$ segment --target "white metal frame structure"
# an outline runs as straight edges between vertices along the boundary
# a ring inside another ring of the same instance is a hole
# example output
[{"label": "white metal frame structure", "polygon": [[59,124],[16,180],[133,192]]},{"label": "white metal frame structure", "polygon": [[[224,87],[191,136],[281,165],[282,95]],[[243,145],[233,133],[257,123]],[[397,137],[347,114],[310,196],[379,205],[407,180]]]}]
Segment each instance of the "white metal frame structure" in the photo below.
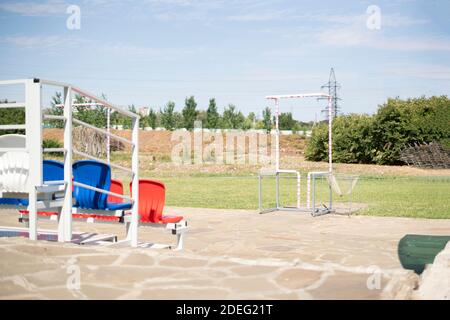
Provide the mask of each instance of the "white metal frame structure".
[{"label": "white metal frame structure", "polygon": [[[311,93],[287,95],[274,95],[266,96],[266,99],[274,101],[275,105],[275,170],[261,169],[259,173],[259,213],[266,213],[276,211],[298,211],[309,212],[314,216],[330,213],[332,212],[332,191],[330,186],[329,207],[321,208],[317,208],[315,204],[315,194],[316,178],[323,176],[328,176],[333,174],[332,157],[332,97],[327,94],[319,92],[320,93]],[[280,105],[280,100],[291,99],[302,99],[305,98],[326,98],[328,102],[328,140],[329,144],[328,153],[328,172],[309,172],[307,178],[307,202],[306,207],[301,207],[301,175],[299,171],[295,170],[290,170],[280,169],[280,131],[279,127]],[[280,174],[291,174],[295,175],[297,183],[296,206],[292,207],[287,207],[280,205],[280,193],[279,189],[280,183]],[[275,193],[276,205],[274,208],[263,209],[262,180],[264,176],[275,176],[276,182],[276,195]],[[311,196],[311,188],[313,189]]]},{"label": "white metal frame structure", "polygon": [[[132,203],[129,232],[125,241],[134,247],[138,247],[138,237],[139,215],[138,211],[139,177],[139,115],[120,108],[88,92],[69,84],[41,79],[27,79],[21,80],[0,81],[0,86],[23,85],[25,89],[25,102],[17,103],[0,104],[0,108],[25,108],[25,124],[9,125],[1,125],[0,130],[22,129],[26,130],[26,147],[23,151],[28,152],[30,168],[26,191],[19,194],[0,191],[0,198],[28,198],[30,204],[26,207],[0,205],[0,209],[5,208],[23,209],[28,211],[28,233],[30,239],[37,240],[38,236],[38,211],[54,211],[58,213],[58,226],[57,237],[59,242],[69,242],[73,240],[72,223],[73,204],[72,191],[73,185],[126,199]],[[133,189],[131,197],[116,194],[109,191],[96,188],[77,182],[72,182],[72,158],[73,154],[86,158],[103,162],[114,168],[131,173]],[[105,161],[86,154],[73,148],[72,141],[72,129],[73,123],[90,128],[108,137],[108,148],[109,146],[109,138],[116,139],[131,145],[131,169],[114,164]],[[72,96],[74,92],[88,98],[98,104],[132,119],[132,136],[131,141],[111,133],[108,126],[107,130],[102,129],[73,118],[72,111]],[[42,162],[44,152],[60,152],[64,154],[64,181],[54,182],[50,184],[43,181],[43,171]],[[42,86],[52,86],[62,88],[64,95],[64,112],[62,116],[50,115],[42,115]],[[43,140],[42,123],[47,120],[58,120],[64,122],[64,147],[59,149],[46,149],[42,147]],[[49,196],[63,192],[63,197],[55,201],[48,201]],[[95,214],[115,214],[115,212],[96,211]],[[0,148],[0,152],[7,152],[12,150]]]}]

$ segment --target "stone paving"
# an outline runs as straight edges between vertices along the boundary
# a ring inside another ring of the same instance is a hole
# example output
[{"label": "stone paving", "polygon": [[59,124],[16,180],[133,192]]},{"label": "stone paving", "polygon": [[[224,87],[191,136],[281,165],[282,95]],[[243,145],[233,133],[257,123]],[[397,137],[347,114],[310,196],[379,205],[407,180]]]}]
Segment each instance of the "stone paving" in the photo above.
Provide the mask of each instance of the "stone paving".
[{"label": "stone paving", "polygon": [[[189,222],[190,231],[187,235],[184,250],[115,248],[89,245],[62,244],[43,241],[34,242],[24,238],[0,238],[0,299],[292,299],[404,299],[414,297],[412,290],[417,286],[418,278],[415,274],[402,268],[397,255],[397,243],[406,234],[448,235],[450,231],[450,220],[435,220],[331,215],[314,218],[304,214],[284,212],[279,212],[261,215],[251,211],[183,208],[168,208],[166,212],[184,215]],[[124,237],[124,227],[116,225],[74,223],[74,230],[86,232],[115,233],[120,237]],[[141,228],[140,241],[174,242],[176,238],[167,231],[148,228]],[[19,226],[16,213],[3,210],[0,214],[0,226]],[[56,223],[40,220],[39,226],[46,229],[56,228]]]}]

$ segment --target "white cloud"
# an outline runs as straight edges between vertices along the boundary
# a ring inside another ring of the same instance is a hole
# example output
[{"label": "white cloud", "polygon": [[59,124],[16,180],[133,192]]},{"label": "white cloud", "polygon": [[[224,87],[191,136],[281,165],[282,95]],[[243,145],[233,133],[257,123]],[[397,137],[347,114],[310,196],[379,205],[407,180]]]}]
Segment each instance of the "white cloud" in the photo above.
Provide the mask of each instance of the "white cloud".
[{"label": "white cloud", "polygon": [[[410,51],[450,51],[450,38],[442,36],[441,37],[433,36],[428,37],[400,36],[389,36],[389,31],[383,28],[383,23],[381,31],[370,30],[366,27],[365,20],[362,16],[353,23],[348,25],[323,30],[316,33],[314,37],[321,44],[336,46],[353,46],[366,47],[380,49]],[[384,18],[391,27],[396,27],[424,23],[428,23],[424,20],[417,20],[406,18],[394,18],[390,17]]]},{"label": "white cloud", "polygon": [[430,80],[439,80],[450,81],[450,67],[446,66],[438,65],[423,65],[421,66],[411,66],[391,67],[383,73],[387,75],[391,75],[415,78]]},{"label": "white cloud", "polygon": [[397,14],[394,14],[390,15],[383,15],[381,16],[381,20],[382,22],[381,27],[391,27],[395,28],[402,27],[408,27],[420,25],[428,24],[430,21],[426,19],[418,19],[406,16],[404,16]]},{"label": "white cloud", "polygon": [[0,10],[18,14],[26,16],[45,16],[59,14],[65,14],[66,8],[70,5],[60,0],[47,0],[49,1],[41,2],[28,1],[26,2],[8,2],[0,3]]},{"label": "white cloud", "polygon": [[88,48],[89,52],[96,51],[108,54],[114,54],[133,57],[140,56],[151,58],[157,57],[161,59],[174,59],[188,55],[192,55],[200,53],[204,49],[200,47],[188,48],[156,48],[143,46],[139,46],[117,42],[113,43],[109,42],[101,43],[84,39],[77,37],[65,37],[53,35],[47,36],[14,36],[0,37],[0,43],[5,43],[13,46],[25,49],[37,49],[55,53],[61,49],[63,53],[67,48],[72,49]]},{"label": "white cloud", "polygon": [[[227,20],[245,22],[272,21],[292,21],[326,23],[336,25],[350,25],[363,22],[365,23],[368,15],[362,14],[357,15],[353,14],[346,14],[306,13],[297,13],[292,10],[274,10],[256,11],[252,10],[244,14],[228,16]],[[418,19],[398,14],[382,14],[382,27],[387,28],[407,27],[429,23],[429,20],[423,19]]]},{"label": "white cloud", "polygon": [[229,16],[227,19],[231,21],[246,22],[262,22],[266,21],[279,20],[287,16],[287,11],[283,10],[278,10],[280,11],[268,11],[261,13],[252,13],[237,15]]},{"label": "white cloud", "polygon": [[15,46],[30,49],[42,48],[41,49],[47,48],[67,46],[72,47],[76,47],[81,45],[84,41],[78,38],[69,37],[53,36],[9,36],[0,38],[0,42],[10,44]]}]

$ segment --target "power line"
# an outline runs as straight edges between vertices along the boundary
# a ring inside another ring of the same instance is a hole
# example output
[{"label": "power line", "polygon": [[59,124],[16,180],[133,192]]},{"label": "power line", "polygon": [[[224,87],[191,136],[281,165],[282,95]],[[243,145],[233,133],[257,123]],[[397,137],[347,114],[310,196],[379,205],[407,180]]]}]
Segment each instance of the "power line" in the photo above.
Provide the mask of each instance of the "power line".
[{"label": "power line", "polygon": [[[338,90],[341,89],[341,86],[336,80],[334,69],[335,68],[331,68],[330,72],[329,81],[325,85],[321,86],[321,89],[327,88],[328,89],[328,93],[332,98],[332,113],[335,118],[339,113],[340,113],[341,109],[339,105],[339,102],[341,99],[338,94]],[[328,111],[329,110],[325,109],[321,112],[325,114],[327,119],[328,117]]]}]

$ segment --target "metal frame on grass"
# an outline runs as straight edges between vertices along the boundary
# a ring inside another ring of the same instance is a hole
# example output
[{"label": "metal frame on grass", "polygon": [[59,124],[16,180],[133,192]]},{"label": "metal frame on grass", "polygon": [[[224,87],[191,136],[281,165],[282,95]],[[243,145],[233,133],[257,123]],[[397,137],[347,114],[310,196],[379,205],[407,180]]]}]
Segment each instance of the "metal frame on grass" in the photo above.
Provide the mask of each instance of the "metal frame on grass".
[{"label": "metal frame on grass", "polygon": [[[320,93],[313,93],[286,95],[276,95],[266,96],[266,99],[274,101],[275,105],[275,169],[269,170],[262,168],[259,173],[259,213],[265,213],[279,211],[288,211],[307,212],[314,216],[330,213],[333,211],[332,191],[330,186],[329,207],[320,208],[316,208],[315,203],[315,193],[316,177],[323,175],[333,175],[332,156],[332,97],[327,94],[319,92]],[[308,174],[307,187],[307,203],[306,207],[301,207],[301,175],[299,171],[293,170],[280,169],[280,131],[279,127],[280,105],[280,100],[287,99],[302,99],[305,98],[326,98],[328,101],[328,142],[329,146],[328,151],[328,157],[329,161],[328,172],[312,172]],[[297,181],[297,188],[296,206],[292,207],[287,207],[280,204],[280,174],[295,174]],[[262,181],[264,176],[275,176],[276,182],[276,195],[275,193],[276,206],[272,208],[263,209]],[[311,207],[311,179],[313,189],[312,194],[313,200],[313,204]]]}]

